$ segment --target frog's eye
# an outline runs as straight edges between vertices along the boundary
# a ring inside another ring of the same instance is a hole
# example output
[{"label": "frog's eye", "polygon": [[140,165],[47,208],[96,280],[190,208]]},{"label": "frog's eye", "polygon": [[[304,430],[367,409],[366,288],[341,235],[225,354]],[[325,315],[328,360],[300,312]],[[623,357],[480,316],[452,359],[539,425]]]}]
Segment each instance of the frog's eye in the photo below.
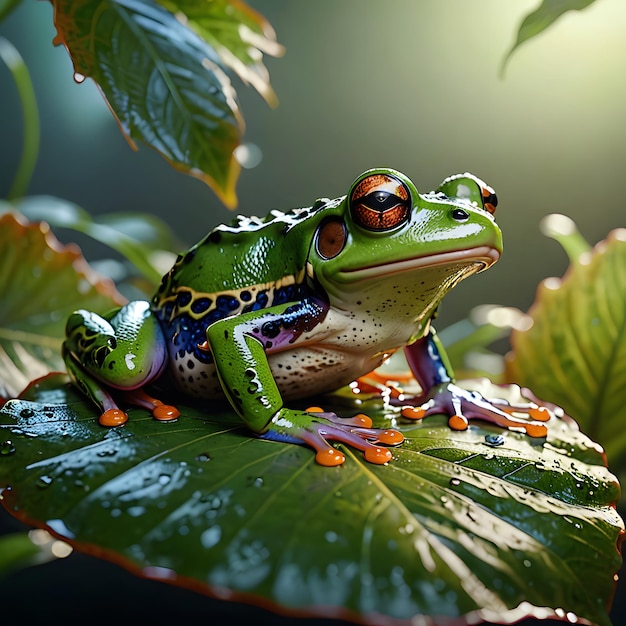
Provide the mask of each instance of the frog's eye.
[{"label": "frog's eye", "polygon": [[350,208],[353,220],[360,226],[370,231],[385,231],[398,227],[407,221],[409,217],[411,204],[410,192],[404,183],[394,177],[384,174],[372,174],[359,182],[354,188],[350,197]]},{"label": "frog's eye", "polygon": [[438,189],[437,192],[442,192],[449,198],[466,202],[478,208],[485,210],[491,214],[495,214],[498,201],[494,190],[483,181],[477,177],[469,173],[448,177]]},{"label": "frog's eye", "polygon": [[345,245],[347,237],[347,233],[345,225],[343,221],[336,219],[329,219],[321,224],[317,232],[316,249],[318,253],[322,258],[329,259],[333,258],[339,254],[343,249]]}]

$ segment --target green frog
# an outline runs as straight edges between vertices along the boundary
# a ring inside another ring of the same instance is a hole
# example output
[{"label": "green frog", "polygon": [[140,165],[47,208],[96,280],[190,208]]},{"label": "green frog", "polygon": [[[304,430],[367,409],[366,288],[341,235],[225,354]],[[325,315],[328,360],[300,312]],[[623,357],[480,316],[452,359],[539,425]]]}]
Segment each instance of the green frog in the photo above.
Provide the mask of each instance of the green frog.
[{"label": "green frog", "polygon": [[297,411],[285,403],[338,389],[377,368],[396,351],[403,348],[411,370],[423,393],[402,399],[402,416],[418,420],[432,414],[448,414],[451,428],[466,430],[470,419],[488,420],[506,428],[522,429],[535,438],[546,436],[547,409],[529,402],[527,407],[512,407],[502,400],[490,400],[456,385],[450,365],[431,323],[442,297],[461,280],[492,266],[502,254],[501,232],[494,219],[497,201],[493,188],[469,173],[447,177],[435,191],[421,194],[405,174],[385,167],[366,171],[354,181],[345,197],[318,199],[312,206],[284,212],[273,211],[265,218],[239,216],[232,224],[216,226],[205,238],[177,258],[151,302],[136,300],[103,316],[84,310],[74,312],[67,323],[64,357],[71,380],[100,408],[102,426],[120,426],[129,418],[117,402],[144,407],[158,420],[175,420],[179,410],[154,397],[145,389],[166,375],[183,393],[201,399],[226,398],[249,429],[259,436],[310,445],[316,452],[317,462],[328,467],[343,464],[346,456],[330,442],[340,442],[362,451],[368,462],[383,464],[392,460],[391,447],[401,444],[403,436],[398,430],[372,428],[372,420],[364,414],[345,419],[316,407]]}]

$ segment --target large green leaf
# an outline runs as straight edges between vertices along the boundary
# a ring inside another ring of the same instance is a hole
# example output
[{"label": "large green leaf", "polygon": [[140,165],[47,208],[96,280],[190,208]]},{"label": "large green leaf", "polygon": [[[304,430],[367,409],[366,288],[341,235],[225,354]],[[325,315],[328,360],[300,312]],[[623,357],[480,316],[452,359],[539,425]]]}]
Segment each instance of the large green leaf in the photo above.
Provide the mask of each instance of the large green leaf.
[{"label": "large green leaf", "polygon": [[0,396],[5,398],[17,395],[33,378],[65,367],[59,353],[67,317],[77,308],[85,307],[104,312],[122,301],[112,282],[93,272],[76,246],[64,246],[57,241],[46,224],[27,224],[18,214],[6,213],[0,217]]},{"label": "large green leaf", "polygon": [[525,331],[514,331],[511,340],[513,351],[508,364],[508,378],[531,388],[537,395],[561,406],[578,421],[586,432],[604,446],[611,466],[620,471],[626,469],[626,346],[626,229],[614,231],[590,253],[584,254],[579,261],[572,264],[563,279],[549,278],[540,285],[535,302],[529,313],[533,321],[532,327]]},{"label": "large green leaf", "polygon": [[[613,506],[618,497],[619,486],[604,465],[601,453],[571,420],[552,418],[545,444],[522,434],[475,426],[464,432],[451,431],[443,417],[431,417],[421,423],[397,423],[407,437],[387,466],[368,465],[359,454],[344,448],[348,461],[339,468],[317,466],[310,448],[253,438],[228,407],[217,404],[208,411],[184,405],[177,422],[159,423],[142,410],[131,410],[129,423],[117,429],[99,427],[94,410],[56,377],[33,384],[24,398],[8,402],[0,413],[0,477],[6,509],[19,518],[47,528],[79,549],[116,561],[140,575],[188,587],[221,598],[255,603],[294,615],[338,616],[381,626],[406,624],[417,615],[433,615],[431,624],[451,626],[488,620],[508,624],[529,615],[610,626],[606,611],[621,560],[616,544],[623,525]],[[396,414],[371,400],[359,406],[340,395],[323,400],[325,409],[342,407],[346,413],[365,409],[379,425],[395,423]]]},{"label": "large green leaf", "polygon": [[513,46],[505,56],[502,67],[502,72],[514,52],[521,44],[542,32],[550,26],[565,13],[571,10],[581,10],[592,4],[596,0],[544,0],[537,9],[526,16],[519,27],[516,40]]},{"label": "large green leaf", "polygon": [[71,56],[77,76],[93,78],[104,94],[123,131],[133,147],[135,140],[141,140],[157,150],[175,167],[208,183],[228,206],[236,205],[235,184],[240,169],[232,153],[238,144],[242,126],[232,85],[221,67],[221,60],[211,46],[183,24],[177,17],[151,0],[52,0],[55,11],[55,23],[58,33],[54,43],[65,45]]}]

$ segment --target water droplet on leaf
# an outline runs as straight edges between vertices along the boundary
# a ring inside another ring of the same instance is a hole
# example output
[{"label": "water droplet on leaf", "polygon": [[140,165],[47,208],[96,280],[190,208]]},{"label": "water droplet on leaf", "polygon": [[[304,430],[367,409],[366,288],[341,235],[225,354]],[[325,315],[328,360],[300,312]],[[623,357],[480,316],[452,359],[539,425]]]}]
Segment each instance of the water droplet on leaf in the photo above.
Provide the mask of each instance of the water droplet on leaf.
[{"label": "water droplet on leaf", "polygon": [[8,456],[13,454],[17,451],[11,440],[6,440],[0,444],[0,456]]},{"label": "water droplet on leaf", "polygon": [[46,488],[50,486],[53,482],[53,478],[49,476],[45,475],[38,477],[37,484],[37,486],[41,488]]}]

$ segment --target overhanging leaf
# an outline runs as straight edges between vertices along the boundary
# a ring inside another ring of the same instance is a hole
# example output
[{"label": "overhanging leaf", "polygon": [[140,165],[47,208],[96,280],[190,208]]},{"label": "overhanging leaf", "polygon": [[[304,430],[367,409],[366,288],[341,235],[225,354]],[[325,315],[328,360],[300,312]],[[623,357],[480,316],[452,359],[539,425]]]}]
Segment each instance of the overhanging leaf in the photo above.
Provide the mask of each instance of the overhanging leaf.
[{"label": "overhanging leaf", "polygon": [[76,246],[63,246],[52,234],[46,224],[28,224],[16,214],[8,213],[0,216],[0,327],[0,396],[5,398],[17,395],[33,378],[65,367],[59,353],[66,319],[73,310],[87,306],[104,312],[122,301],[112,282],[96,274],[89,267]]},{"label": "overhanging leaf", "polygon": [[277,105],[277,99],[269,81],[269,74],[262,60],[263,52],[272,56],[281,56],[284,52],[283,47],[277,43],[275,34],[271,26],[261,15],[239,0],[158,0],[159,3],[173,14],[183,16],[186,25],[198,34],[214,48],[225,65],[235,72],[243,81],[252,85],[270,105]]},{"label": "overhanging leaf", "polygon": [[211,186],[225,204],[232,207],[236,204],[235,184],[240,169],[232,153],[238,144],[242,126],[232,85],[220,66],[220,59],[211,46],[182,24],[174,15],[151,0],[52,0],[55,9],[56,43],[65,45],[71,55],[77,77],[91,77],[101,89],[122,130],[134,148],[136,140],[142,140],[162,154],[174,167],[200,179]]},{"label": "overhanging leaf", "polygon": [[572,265],[562,280],[551,278],[540,284],[534,304],[529,313],[533,320],[533,326],[527,331],[513,331],[511,339],[513,351],[509,359],[507,378],[532,389],[537,395],[561,406],[581,424],[582,428],[605,447],[610,464],[617,470],[626,469],[626,348],[626,229],[619,229],[614,231],[589,254],[583,254],[578,262]]},{"label": "overhanging leaf", "polygon": [[539,8],[527,15],[522,22],[519,28],[516,41],[504,59],[501,72],[503,73],[507,64],[513,53],[521,44],[542,32],[556,21],[560,17],[565,13],[571,10],[581,10],[592,4],[596,0],[543,0]]},{"label": "overhanging leaf", "polygon": [[[310,448],[253,438],[228,407],[218,405],[209,412],[184,405],[178,422],[160,423],[141,410],[131,410],[130,421],[120,429],[100,428],[93,409],[59,379],[48,378],[31,387],[23,399],[9,401],[0,414],[0,438],[11,451],[0,456],[0,479],[6,508],[19,518],[48,528],[80,549],[120,562],[137,574],[189,587],[225,599],[257,603],[289,614],[342,617],[380,626],[408,624],[415,615],[433,615],[432,624],[451,626],[486,620],[509,624],[524,617],[551,618],[610,626],[606,610],[621,560],[615,545],[623,526],[613,507],[619,487],[604,465],[599,449],[569,420],[553,418],[545,445],[518,433],[506,432],[502,445],[493,445],[494,428],[473,426],[463,433],[451,431],[443,417],[400,426],[408,438],[387,466],[371,466],[347,448],[347,464],[334,469],[317,466]],[[379,426],[395,420],[395,414],[385,414],[377,402],[343,409],[367,411]],[[327,398],[322,406],[332,410],[336,401]]]}]

